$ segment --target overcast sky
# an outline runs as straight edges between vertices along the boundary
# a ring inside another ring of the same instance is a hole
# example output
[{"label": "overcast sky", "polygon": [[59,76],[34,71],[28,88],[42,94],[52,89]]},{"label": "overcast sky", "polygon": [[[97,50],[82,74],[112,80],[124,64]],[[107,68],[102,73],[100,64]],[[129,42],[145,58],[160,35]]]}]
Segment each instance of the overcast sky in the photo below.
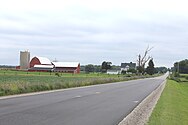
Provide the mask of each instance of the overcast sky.
[{"label": "overcast sky", "polygon": [[110,61],[114,64],[119,66],[121,62],[136,62],[138,53],[142,54],[148,45],[154,47],[149,53],[154,59],[155,66],[164,66],[171,67],[175,61],[179,61],[188,57],[188,9],[186,0],[5,0],[0,2],[0,65],[19,65],[19,51],[24,50],[29,50],[31,53],[31,57],[36,56],[41,56],[49,58],[51,60],[57,59],[59,61],[77,61],[81,63],[81,65],[90,64],[100,64],[104,61]]}]

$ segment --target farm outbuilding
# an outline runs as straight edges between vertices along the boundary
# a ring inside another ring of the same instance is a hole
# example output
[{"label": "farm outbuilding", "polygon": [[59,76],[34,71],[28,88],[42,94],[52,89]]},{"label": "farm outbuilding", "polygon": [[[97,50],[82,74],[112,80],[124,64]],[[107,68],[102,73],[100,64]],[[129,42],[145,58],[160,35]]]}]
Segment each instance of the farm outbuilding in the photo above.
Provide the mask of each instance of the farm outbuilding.
[{"label": "farm outbuilding", "polygon": [[45,57],[33,57],[31,61],[30,62],[30,68],[34,67],[36,65],[52,65],[51,61],[47,58]]},{"label": "farm outbuilding", "polygon": [[32,58],[32,59],[30,63],[30,67],[29,71],[41,71],[46,72],[44,71],[49,72],[50,70],[50,72],[52,71],[57,72],[72,73],[76,74],[80,73],[80,63],[78,62],[51,62],[48,58],[44,57],[36,57]]},{"label": "farm outbuilding", "polygon": [[49,72],[53,71],[54,65],[53,66],[51,62],[48,58],[44,57],[33,57],[30,62],[30,69],[29,67],[28,71],[38,71],[45,72],[49,71]]},{"label": "farm outbuilding", "polygon": [[32,67],[29,69],[27,70],[29,71],[33,71],[33,72],[37,71],[44,72],[52,72],[54,68],[54,66],[52,65],[34,65],[34,67]]},{"label": "farm outbuilding", "polygon": [[[28,59],[28,68],[25,70],[32,71],[49,72],[57,72],[72,73],[76,74],[80,73],[80,63],[78,62],[51,62],[48,58],[44,57],[40,57],[36,56],[32,58],[30,62],[29,61]],[[21,65],[19,66],[17,66],[16,69],[20,70]],[[21,57],[25,57],[25,55],[23,56],[19,56]],[[29,52],[29,56],[30,58],[30,54]],[[22,54],[23,55],[21,52],[20,55]]]},{"label": "farm outbuilding", "polygon": [[128,71],[130,69],[136,69],[136,63],[135,63],[129,62],[131,63],[121,63],[121,71]]},{"label": "farm outbuilding", "polygon": [[16,68],[18,69],[25,70],[27,70],[29,68],[30,56],[30,52],[28,51],[20,51],[20,66]]},{"label": "farm outbuilding", "polygon": [[52,62],[52,63],[54,66],[54,72],[59,72],[70,73],[79,74],[80,72],[80,63],[78,62]]}]

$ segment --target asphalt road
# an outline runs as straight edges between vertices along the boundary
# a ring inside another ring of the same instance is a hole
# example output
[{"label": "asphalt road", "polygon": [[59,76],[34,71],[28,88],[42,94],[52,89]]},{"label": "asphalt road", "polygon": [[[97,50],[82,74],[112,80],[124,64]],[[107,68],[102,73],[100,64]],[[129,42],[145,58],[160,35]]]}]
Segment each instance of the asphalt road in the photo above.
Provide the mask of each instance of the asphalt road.
[{"label": "asphalt road", "polygon": [[82,88],[70,89],[52,93],[44,94],[22,97],[13,98],[0,100],[0,125],[116,125],[126,116],[149,94],[161,84],[166,78],[166,76],[162,76],[162,77],[137,80],[132,81],[115,83],[99,85]]}]

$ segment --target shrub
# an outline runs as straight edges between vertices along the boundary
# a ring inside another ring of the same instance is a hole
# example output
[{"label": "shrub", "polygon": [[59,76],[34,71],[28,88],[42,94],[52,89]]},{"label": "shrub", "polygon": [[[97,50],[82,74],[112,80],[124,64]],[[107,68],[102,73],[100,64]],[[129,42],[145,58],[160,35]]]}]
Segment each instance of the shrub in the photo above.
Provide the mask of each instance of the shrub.
[{"label": "shrub", "polygon": [[55,75],[56,76],[60,77],[60,74],[56,72]]},{"label": "shrub", "polygon": [[173,75],[169,78],[172,80],[176,81],[177,82],[181,82],[180,78],[176,77],[174,77]]},{"label": "shrub", "polygon": [[127,72],[124,70],[122,70],[121,74],[125,75]]},{"label": "shrub", "polygon": [[180,74],[177,72],[176,72],[172,75],[175,77],[180,77]]},{"label": "shrub", "polygon": [[185,80],[188,80],[188,76],[184,77],[187,79]]}]

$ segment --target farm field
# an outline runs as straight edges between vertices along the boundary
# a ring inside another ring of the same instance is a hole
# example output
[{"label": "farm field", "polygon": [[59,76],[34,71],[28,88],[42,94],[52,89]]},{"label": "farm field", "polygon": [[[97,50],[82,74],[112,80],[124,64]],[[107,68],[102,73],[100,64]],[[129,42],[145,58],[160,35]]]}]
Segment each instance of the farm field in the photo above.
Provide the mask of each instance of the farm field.
[{"label": "farm field", "polygon": [[50,90],[67,88],[84,86],[100,84],[116,82],[129,80],[134,79],[149,77],[151,76],[145,76],[125,75],[113,75],[97,73],[85,74],[84,73],[78,74],[67,74],[63,73],[37,72],[30,72],[18,71],[4,70],[0,70],[0,96],[10,95],[17,94],[33,92]]},{"label": "farm field", "polygon": [[172,80],[168,80],[168,81],[159,101],[158,102],[152,114],[148,123],[148,125],[188,125],[188,103],[188,81],[186,78],[188,75],[180,75],[181,77],[177,78],[180,80],[178,80],[179,82]]}]

